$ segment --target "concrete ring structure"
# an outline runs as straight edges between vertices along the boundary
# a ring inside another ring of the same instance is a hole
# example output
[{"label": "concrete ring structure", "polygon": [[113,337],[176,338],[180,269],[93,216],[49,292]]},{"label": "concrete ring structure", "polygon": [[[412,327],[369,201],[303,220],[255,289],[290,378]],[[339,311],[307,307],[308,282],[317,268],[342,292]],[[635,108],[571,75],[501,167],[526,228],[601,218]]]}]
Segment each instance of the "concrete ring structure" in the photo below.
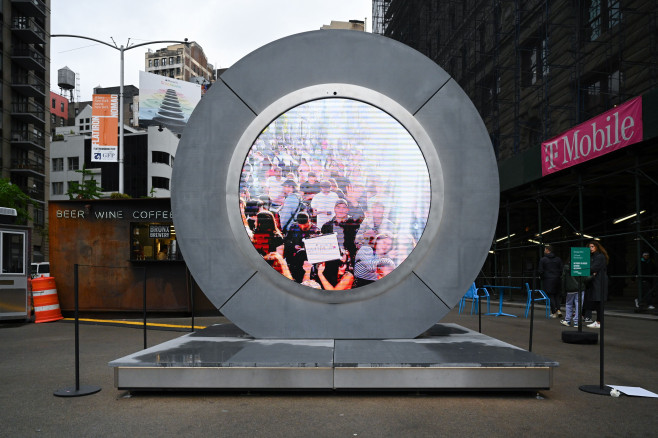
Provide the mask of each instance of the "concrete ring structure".
[{"label": "concrete ring structure", "polygon": [[[472,102],[446,72],[420,53],[389,38],[360,32],[332,30],[303,33],[278,40],[252,52],[226,71],[197,105],[179,144],[172,180],[172,207],[178,242],[191,273],[211,302],[230,320],[256,338],[292,338],[375,339],[416,337],[442,318],[457,303],[477,275],[489,250],[496,224],[499,195],[497,167],[487,131]],[[327,98],[355,99],[378,108],[395,118],[413,137],[425,158],[431,183],[431,208],[423,235],[409,257],[388,276],[372,284],[345,292],[319,291],[290,281],[271,268],[256,251],[245,233],[238,206],[240,172],[248,151],[259,134],[279,115],[305,102]]]}]

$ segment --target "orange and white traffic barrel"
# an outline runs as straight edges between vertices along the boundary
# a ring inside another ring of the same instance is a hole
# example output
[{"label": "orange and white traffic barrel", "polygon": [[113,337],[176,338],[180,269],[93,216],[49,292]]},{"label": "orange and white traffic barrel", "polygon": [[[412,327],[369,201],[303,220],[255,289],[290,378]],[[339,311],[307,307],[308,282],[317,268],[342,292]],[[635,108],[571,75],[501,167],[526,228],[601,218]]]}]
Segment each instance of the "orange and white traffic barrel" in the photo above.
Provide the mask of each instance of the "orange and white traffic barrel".
[{"label": "orange and white traffic barrel", "polygon": [[54,277],[38,277],[31,280],[35,317],[35,323],[49,322],[63,319],[60,308],[58,298]]}]

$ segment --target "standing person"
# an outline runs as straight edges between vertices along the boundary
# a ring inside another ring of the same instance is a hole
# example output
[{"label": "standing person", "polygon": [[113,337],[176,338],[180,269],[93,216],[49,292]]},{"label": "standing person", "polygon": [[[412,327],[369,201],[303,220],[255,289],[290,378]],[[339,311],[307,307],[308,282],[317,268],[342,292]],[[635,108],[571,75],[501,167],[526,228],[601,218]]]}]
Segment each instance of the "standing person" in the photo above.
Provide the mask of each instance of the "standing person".
[{"label": "standing person", "polygon": [[303,281],[304,273],[303,266],[307,259],[303,240],[320,234],[318,228],[311,222],[307,212],[301,212],[297,214],[296,222],[289,229],[284,239],[284,257],[288,264],[292,275],[295,280],[300,283]]},{"label": "standing person", "polygon": [[320,182],[318,182],[316,172],[310,171],[307,175],[307,179],[300,183],[300,188],[304,195],[304,201],[311,201],[315,195],[321,191],[320,186]]},{"label": "standing person", "polygon": [[551,318],[563,317],[560,310],[561,304],[561,288],[562,264],[561,259],[554,254],[552,245],[548,244],[544,246],[544,256],[539,260],[538,271],[543,284],[543,288],[550,298],[551,314]]},{"label": "standing person", "polygon": [[335,204],[339,199],[338,195],[331,191],[331,183],[327,180],[323,180],[320,184],[321,191],[314,196],[311,202],[311,206],[316,216],[316,226],[320,228],[333,217]]},{"label": "standing person", "polygon": [[283,184],[284,201],[278,212],[282,232],[285,234],[295,222],[297,214],[301,209],[302,205],[302,200],[297,192],[298,188],[296,181],[292,179],[287,179]]},{"label": "standing person", "polygon": [[609,257],[604,247],[597,241],[592,241],[589,243],[590,253],[590,271],[591,275],[587,277],[586,284],[585,298],[588,309],[592,310],[596,310],[596,319],[586,327],[593,328],[600,328],[601,310],[601,302],[607,300],[608,292],[608,286],[607,265],[609,261]]},{"label": "standing person", "polygon": [[272,168],[273,175],[267,178],[265,186],[266,186],[266,194],[268,195],[275,207],[281,206],[285,197],[283,190],[283,182],[285,181],[282,177],[282,172],[280,167],[276,166]]},{"label": "standing person", "polygon": [[269,211],[262,211],[257,214],[255,228],[253,233],[252,242],[257,251],[263,256],[276,251],[279,246],[283,245],[283,236],[278,226],[273,213]]},{"label": "standing person", "polygon": [[566,302],[565,319],[560,321],[562,325],[569,326],[578,327],[578,322],[580,306],[580,300],[582,300],[583,293],[578,280],[571,275],[570,259],[563,265],[562,278],[562,287],[566,294]]},{"label": "standing person", "polygon": [[380,260],[386,258],[394,258],[393,241],[393,235],[389,233],[381,233],[374,238],[370,243],[364,243],[356,254],[354,271],[355,279],[354,287],[360,287],[372,283],[378,279],[377,269],[377,265]]},{"label": "standing person", "polygon": [[655,299],[656,289],[656,267],[650,258],[650,254],[648,251],[644,251],[641,258],[639,266],[635,270],[635,275],[637,276],[641,274],[640,282],[642,287],[642,296],[634,299],[636,309],[645,308],[649,310],[654,310],[653,300]]},{"label": "standing person", "polygon": [[360,224],[348,215],[349,208],[346,200],[340,199],[334,203],[334,216],[321,227],[322,234],[327,234],[336,233],[339,248],[349,251],[350,258],[356,252],[356,247],[355,240]]}]

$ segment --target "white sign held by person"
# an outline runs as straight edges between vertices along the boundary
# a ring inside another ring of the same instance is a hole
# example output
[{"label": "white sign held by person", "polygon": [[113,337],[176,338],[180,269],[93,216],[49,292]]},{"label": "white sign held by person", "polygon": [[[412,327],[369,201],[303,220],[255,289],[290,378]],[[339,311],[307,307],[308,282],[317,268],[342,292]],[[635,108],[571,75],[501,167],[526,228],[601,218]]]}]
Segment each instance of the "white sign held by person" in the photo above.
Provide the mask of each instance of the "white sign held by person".
[{"label": "white sign held by person", "polygon": [[336,233],[324,235],[317,237],[303,239],[306,251],[308,261],[313,264],[325,262],[327,261],[340,259],[340,251]]}]

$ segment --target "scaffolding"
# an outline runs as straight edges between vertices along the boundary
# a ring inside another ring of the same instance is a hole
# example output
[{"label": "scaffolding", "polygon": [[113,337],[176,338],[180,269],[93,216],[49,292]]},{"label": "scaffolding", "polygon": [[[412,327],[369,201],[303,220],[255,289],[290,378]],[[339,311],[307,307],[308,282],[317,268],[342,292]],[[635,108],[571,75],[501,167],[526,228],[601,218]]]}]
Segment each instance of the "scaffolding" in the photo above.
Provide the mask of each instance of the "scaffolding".
[{"label": "scaffolding", "polygon": [[[373,31],[410,45],[435,61],[459,83],[478,109],[489,132],[497,159],[502,162],[531,150],[538,150],[541,143],[633,97],[645,94],[658,87],[658,3],[639,0],[373,0]],[[563,250],[569,246],[581,246],[589,236],[601,239],[611,252],[612,294],[624,292],[631,284],[630,268],[639,261],[641,251],[648,250],[658,259],[658,204],[655,194],[658,184],[658,141],[639,148],[616,152],[558,175],[549,177],[501,193],[500,215],[492,250],[481,275],[489,285],[493,281],[522,284],[531,275],[544,243],[554,243]],[[616,223],[616,219],[636,213],[636,219]]]},{"label": "scaffolding", "polygon": [[427,1],[373,0],[373,31],[400,41],[420,51],[438,63],[458,82],[478,108],[489,131],[498,159],[505,160],[556,135],[565,130],[633,97],[656,87],[658,83],[657,14],[655,2],[610,0],[526,0],[431,0]]}]

